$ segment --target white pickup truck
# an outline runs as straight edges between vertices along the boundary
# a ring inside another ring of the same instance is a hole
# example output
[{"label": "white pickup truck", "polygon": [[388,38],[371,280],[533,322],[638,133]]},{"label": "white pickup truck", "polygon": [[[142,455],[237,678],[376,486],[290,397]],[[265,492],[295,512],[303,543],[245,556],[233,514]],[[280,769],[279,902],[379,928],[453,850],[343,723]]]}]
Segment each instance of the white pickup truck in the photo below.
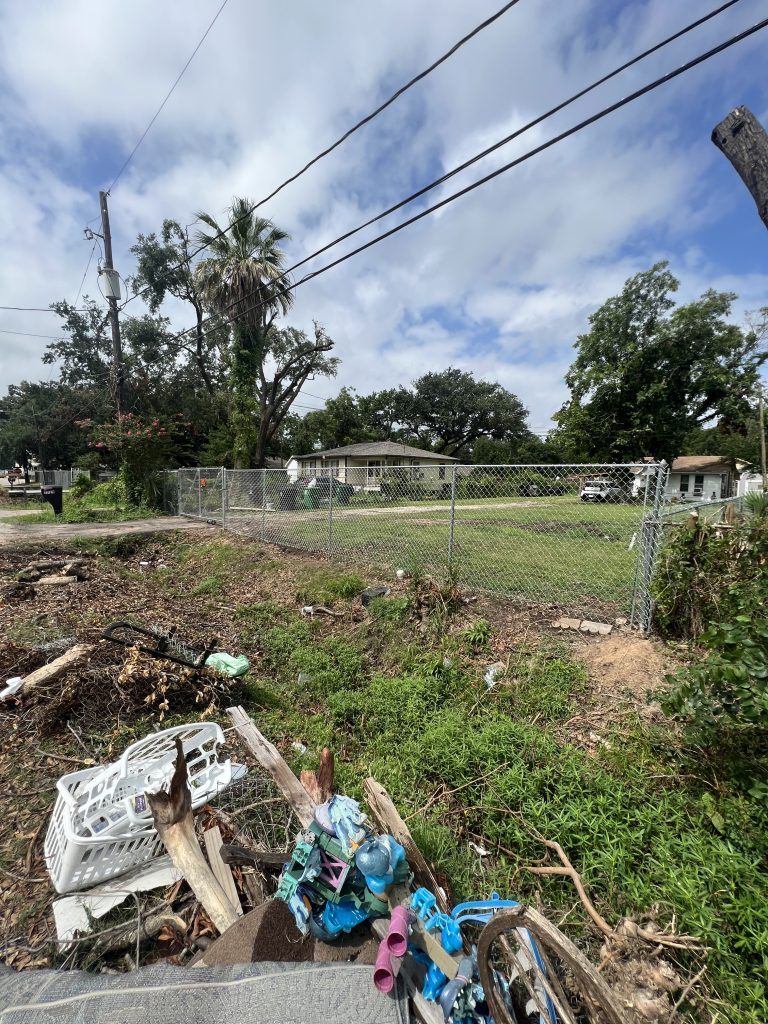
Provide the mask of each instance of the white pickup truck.
[{"label": "white pickup truck", "polygon": [[608,502],[618,502],[624,500],[627,496],[626,490],[616,481],[609,477],[594,477],[586,480],[580,492],[581,501]]}]

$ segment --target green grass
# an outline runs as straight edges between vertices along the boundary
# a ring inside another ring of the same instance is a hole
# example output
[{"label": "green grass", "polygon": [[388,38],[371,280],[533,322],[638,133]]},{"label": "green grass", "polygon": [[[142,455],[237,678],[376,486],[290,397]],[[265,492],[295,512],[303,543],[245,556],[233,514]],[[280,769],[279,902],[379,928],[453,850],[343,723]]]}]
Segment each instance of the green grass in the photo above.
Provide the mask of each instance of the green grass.
[{"label": "green grass", "polygon": [[[468,499],[457,502],[453,539],[453,555],[460,580],[467,585],[540,602],[553,602],[597,613],[605,606],[616,614],[630,610],[638,546],[629,547],[640,527],[641,506],[629,504],[602,505],[581,502],[578,498],[568,496],[536,499]],[[417,562],[428,572],[445,565],[448,557],[450,506],[447,502],[412,503],[414,510],[404,511],[401,505],[387,503],[358,510],[355,503],[332,510],[333,557],[352,562],[404,567]],[[299,510],[292,512],[267,512],[265,519],[265,539],[325,555],[328,549],[328,512]],[[488,507],[504,503],[504,508]]]},{"label": "green grass", "polygon": [[328,567],[319,567],[305,571],[300,578],[297,596],[309,604],[331,604],[336,599],[350,599],[359,595],[366,587],[365,581],[358,575],[344,573]]},{"label": "green grass", "polygon": [[[274,742],[300,737],[311,747],[301,766],[310,768],[324,745],[334,748],[339,789],[360,798],[363,780],[371,773],[386,786],[413,830],[418,842],[450,880],[455,899],[478,898],[495,889],[506,897],[544,902],[567,915],[567,926],[578,937],[587,926],[572,888],[563,878],[536,879],[522,868],[545,855],[537,833],[560,842],[580,871],[599,910],[612,922],[656,909],[662,927],[675,918],[678,929],[696,935],[711,948],[708,973],[723,1019],[758,1024],[766,1019],[768,999],[762,978],[768,977],[768,905],[764,899],[768,878],[768,808],[748,795],[737,773],[717,767],[717,783],[704,782],[715,770],[700,751],[681,750],[671,732],[656,733],[625,721],[602,752],[593,757],[559,738],[560,727],[579,710],[588,682],[585,670],[554,640],[517,650],[497,687],[488,692],[482,680],[482,664],[467,659],[467,632],[442,639],[427,649],[412,624],[387,615],[374,617],[352,636],[328,636],[324,624],[299,619],[266,627],[260,635],[263,676],[243,694],[261,728]],[[495,855],[480,862],[467,845],[470,840],[481,841]],[[389,649],[393,673],[382,674],[380,657]],[[270,622],[278,612],[269,608],[249,613]],[[591,952],[599,957],[597,938]]]}]

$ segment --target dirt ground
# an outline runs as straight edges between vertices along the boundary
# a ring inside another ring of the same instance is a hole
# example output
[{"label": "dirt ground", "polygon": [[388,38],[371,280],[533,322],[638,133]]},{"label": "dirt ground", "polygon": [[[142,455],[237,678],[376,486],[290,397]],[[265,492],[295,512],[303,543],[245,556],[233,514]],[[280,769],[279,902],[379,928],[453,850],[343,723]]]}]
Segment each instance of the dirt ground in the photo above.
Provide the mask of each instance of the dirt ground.
[{"label": "dirt ground", "polygon": [[[130,534],[150,533],[181,530],[186,531],[203,529],[207,528],[207,524],[198,520],[192,520],[181,517],[160,517],[119,523],[100,524],[96,523],[75,524],[53,523],[23,524],[6,524],[0,518],[0,546],[24,546],[45,543],[60,543],[80,537],[117,537]],[[23,509],[10,514],[26,514]],[[29,514],[37,514],[34,510]]]}]

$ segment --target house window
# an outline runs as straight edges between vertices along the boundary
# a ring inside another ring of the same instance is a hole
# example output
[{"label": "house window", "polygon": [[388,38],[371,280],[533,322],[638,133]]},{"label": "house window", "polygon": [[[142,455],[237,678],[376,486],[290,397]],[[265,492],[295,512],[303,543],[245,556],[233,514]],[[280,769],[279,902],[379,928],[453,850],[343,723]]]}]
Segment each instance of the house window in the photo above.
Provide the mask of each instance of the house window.
[{"label": "house window", "polygon": [[339,459],[328,459],[330,460],[325,460],[324,465],[326,472],[330,475],[338,476]]},{"label": "house window", "polygon": [[377,480],[381,478],[382,472],[382,462],[379,460],[368,460],[367,465],[367,474],[369,480]]},{"label": "house window", "polygon": [[687,494],[689,490],[689,474],[681,474],[680,479],[680,493]]},{"label": "house window", "polygon": [[694,496],[703,496],[704,482],[704,474],[697,474],[694,478]]},{"label": "house window", "polygon": [[439,468],[438,474],[441,481],[445,479],[446,472],[446,468],[444,465],[440,465]]}]

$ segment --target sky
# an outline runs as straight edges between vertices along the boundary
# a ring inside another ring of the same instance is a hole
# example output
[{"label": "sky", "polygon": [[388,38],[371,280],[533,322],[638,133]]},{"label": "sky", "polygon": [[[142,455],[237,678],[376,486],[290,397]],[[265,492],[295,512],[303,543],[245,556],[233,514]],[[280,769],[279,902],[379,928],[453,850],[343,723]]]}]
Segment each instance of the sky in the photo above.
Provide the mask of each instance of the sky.
[{"label": "sky", "polygon": [[[568,394],[563,379],[589,315],[631,275],[665,258],[680,281],[679,301],[689,301],[709,287],[737,293],[734,321],[768,302],[768,236],[746,187],[710,140],[711,129],[735,106],[745,104],[768,126],[767,29],[297,289],[288,323],[306,329],[319,320],[336,343],[338,377],[309,382],[295,411],[306,412],[346,385],[363,393],[409,383],[424,373],[455,365],[517,393],[530,412],[530,427],[543,431]],[[259,200],[502,5],[500,1],[390,0],[386,3],[229,0],[176,90],[110,195],[114,264],[124,278],[134,270],[130,249],[138,233],[158,231],[167,216],[189,225],[201,209],[223,222],[233,195]],[[0,305],[45,306],[61,299],[75,301],[92,246],[82,235],[86,224],[98,229],[98,190],[109,186],[218,9],[222,0],[136,0],[122,5],[84,0],[51,0],[43,5],[0,0]],[[382,114],[258,211],[289,232],[288,259],[293,263],[430,181],[718,4],[715,0],[522,0]],[[767,16],[768,0],[741,2],[429,194],[432,203]],[[47,338],[57,336],[59,319],[51,313],[0,311],[0,393],[18,380],[49,380],[57,370],[40,362]],[[422,199],[305,266],[311,271],[425,207]],[[96,257],[85,274],[83,294],[99,298]],[[178,329],[191,326],[190,310],[170,305],[165,311]],[[143,312],[138,300],[125,311]]]}]

